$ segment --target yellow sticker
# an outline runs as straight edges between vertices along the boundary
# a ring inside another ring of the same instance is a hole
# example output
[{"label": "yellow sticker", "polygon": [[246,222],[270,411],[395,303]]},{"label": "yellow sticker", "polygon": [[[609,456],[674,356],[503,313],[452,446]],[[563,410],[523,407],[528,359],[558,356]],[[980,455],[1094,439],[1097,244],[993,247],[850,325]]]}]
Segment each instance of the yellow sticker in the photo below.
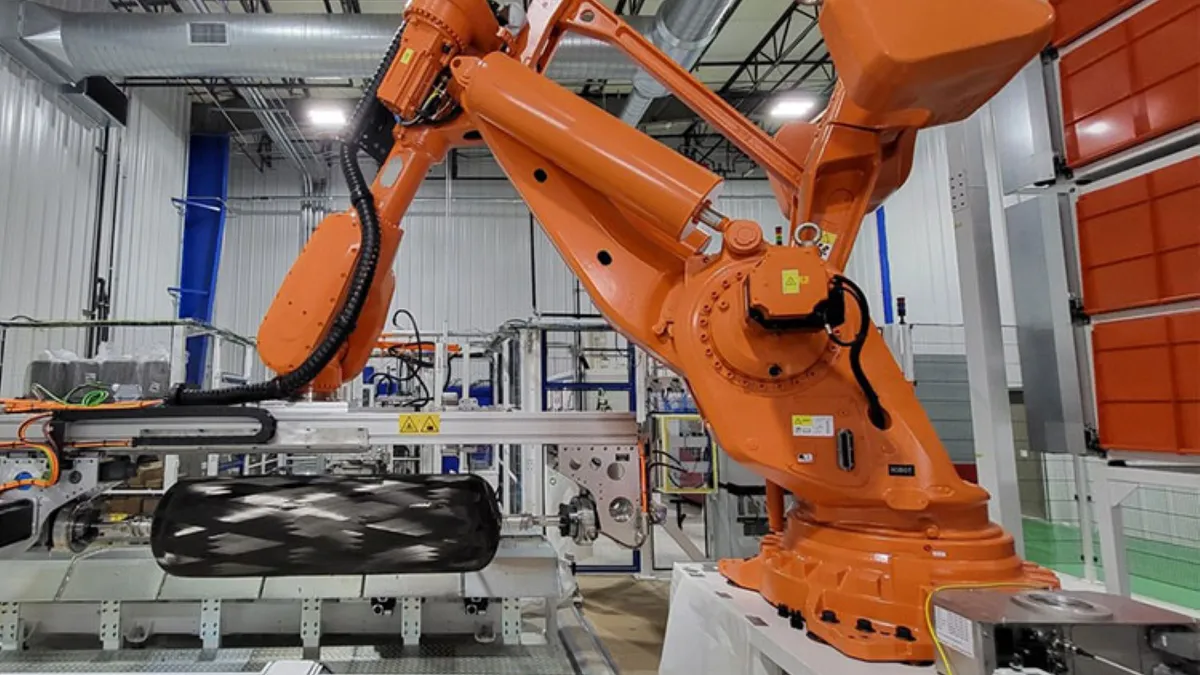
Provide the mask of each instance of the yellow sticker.
[{"label": "yellow sticker", "polygon": [[801,286],[808,282],[808,277],[805,275],[801,275],[797,269],[786,269],[782,271],[782,293],[790,295],[793,294],[799,294]]},{"label": "yellow sticker", "polygon": [[830,232],[824,232],[823,231],[817,246],[822,259],[828,260],[838,237],[837,235]]},{"label": "yellow sticker", "polygon": [[400,63],[406,65],[410,63],[414,54],[414,50],[411,48],[406,48],[401,55],[400,59]]},{"label": "yellow sticker", "polygon": [[440,413],[434,413],[426,414],[422,413],[404,413],[399,416],[399,430],[401,434],[416,435],[432,435],[440,433]]}]

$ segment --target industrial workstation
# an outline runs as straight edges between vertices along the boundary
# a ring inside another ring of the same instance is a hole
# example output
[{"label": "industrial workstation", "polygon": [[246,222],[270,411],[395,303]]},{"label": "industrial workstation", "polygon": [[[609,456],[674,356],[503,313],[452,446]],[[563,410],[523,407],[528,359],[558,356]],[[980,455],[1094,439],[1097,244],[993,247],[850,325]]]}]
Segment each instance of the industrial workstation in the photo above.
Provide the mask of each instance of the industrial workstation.
[{"label": "industrial workstation", "polygon": [[384,673],[485,675],[1200,674],[1200,0],[0,0],[0,673]]}]

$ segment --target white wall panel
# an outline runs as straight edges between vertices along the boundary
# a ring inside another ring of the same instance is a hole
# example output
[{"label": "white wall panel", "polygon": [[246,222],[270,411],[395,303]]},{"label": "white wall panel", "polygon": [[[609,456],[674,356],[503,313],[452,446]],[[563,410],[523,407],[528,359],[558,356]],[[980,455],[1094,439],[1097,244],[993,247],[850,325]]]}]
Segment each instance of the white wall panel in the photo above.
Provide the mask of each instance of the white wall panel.
[{"label": "white wall panel", "polygon": [[962,325],[962,312],[949,193],[949,171],[946,153],[946,139],[942,128],[919,132],[913,166],[909,180],[885,202],[893,296],[907,298],[909,321],[916,324]]},{"label": "white wall panel", "polygon": [[[169,319],[177,316],[177,303],[168,289],[178,287],[183,219],[170,200],[185,197],[190,107],[185,90],[139,89],[132,91],[127,126],[117,134],[120,154],[119,191],[116,207],[114,265],[111,275],[112,308],[109,316],[115,319]],[[131,353],[152,346],[169,346],[170,330],[123,329],[114,332],[113,343],[121,352]]]},{"label": "white wall panel", "polygon": [[532,312],[532,291],[528,210],[507,181],[451,181],[452,202],[448,217],[446,207],[446,182],[430,181],[423,185],[403,224],[405,231],[403,243],[394,265],[397,283],[392,309],[407,308],[413,313],[425,331],[440,331],[444,326],[457,331],[491,331],[504,321],[515,318],[528,318]]},{"label": "white wall panel", "polygon": [[[950,208],[949,173],[944,128],[922,130],[918,136],[912,172],[908,181],[885,202],[893,297],[906,297],[908,306],[908,322],[914,324],[914,351],[927,354],[965,354],[965,346],[962,325],[962,307],[953,220]],[[998,279],[1009,387],[1019,387],[1021,383],[1011,285],[1008,270],[1006,236],[998,227],[993,233]]]},{"label": "white wall panel", "polygon": [[[96,149],[100,135],[75,122],[41,82],[0,52],[0,317],[23,315],[39,318],[79,319],[89,300],[91,255],[95,233],[94,219],[101,159]],[[23,387],[26,363],[44,348],[80,350],[83,336],[81,331],[8,330],[0,394],[11,395]]]},{"label": "white wall panel", "polygon": [[246,336],[255,336],[259,324],[286,273],[299,253],[307,236],[303,222],[299,200],[274,199],[255,201],[250,199],[272,196],[300,196],[302,186],[298,172],[289,166],[281,166],[260,173],[243,155],[235,154],[231,160],[228,195],[229,203],[219,266],[213,323],[217,326]]},{"label": "white wall panel", "polygon": [[[111,131],[107,178],[101,222],[99,266],[93,265],[101,171],[103,132],[80,125],[54,92],[6,56],[0,54],[0,197],[0,317],[24,315],[40,319],[80,320],[89,303],[92,273],[110,278],[108,251],[112,250],[113,318],[130,319],[171,318],[175,311],[166,287],[177,285],[181,225],[169,199],[183,193],[189,108],[181,92],[138,92],[131,97],[129,127]],[[46,348],[83,351],[83,330],[11,330],[7,336],[1,392],[7,396],[22,389],[26,363]],[[112,337],[123,351],[163,339],[147,332],[115,332]],[[117,173],[121,178],[114,197]]]}]

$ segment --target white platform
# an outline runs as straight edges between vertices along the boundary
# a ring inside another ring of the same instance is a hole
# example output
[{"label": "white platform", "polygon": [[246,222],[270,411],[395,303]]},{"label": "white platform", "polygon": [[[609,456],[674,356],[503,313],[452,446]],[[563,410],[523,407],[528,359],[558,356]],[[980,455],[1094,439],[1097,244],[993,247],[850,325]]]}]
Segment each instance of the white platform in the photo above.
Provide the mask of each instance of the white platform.
[{"label": "white platform", "polygon": [[[919,667],[897,664],[874,664],[847,658],[828,646],[813,642],[801,631],[791,628],[788,620],[778,616],[776,610],[754,592],[737,588],[727,583],[712,564],[679,563],[673,569],[669,618],[658,675],[934,675],[934,667]],[[1105,592],[1102,584],[1058,574],[1064,589]],[[1200,618],[1200,611],[1137,596],[1139,601]]]},{"label": "white platform", "polygon": [[756,593],[731,586],[715,569],[715,565],[677,564],[673,569],[669,618],[658,675],[880,675],[931,675],[935,668],[862,662],[845,657],[831,647],[814,642],[806,637],[804,631],[796,630]]}]

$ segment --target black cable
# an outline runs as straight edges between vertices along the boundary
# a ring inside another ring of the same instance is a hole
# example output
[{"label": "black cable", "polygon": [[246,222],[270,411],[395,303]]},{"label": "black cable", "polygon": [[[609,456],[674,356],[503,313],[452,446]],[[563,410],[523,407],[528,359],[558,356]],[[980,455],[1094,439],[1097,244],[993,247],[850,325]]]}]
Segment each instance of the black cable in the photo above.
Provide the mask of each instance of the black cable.
[{"label": "black cable", "polygon": [[662,456],[666,458],[670,461],[675,463],[675,467],[681,469],[685,469],[683,462],[679,459],[667,452],[659,450],[653,450],[651,454]]},{"label": "black cable", "polygon": [[653,469],[661,466],[668,468],[667,477],[668,479],[674,487],[679,488],[683,487],[679,484],[678,479],[669,471],[672,470],[677,471],[681,473],[685,472],[685,468],[674,466],[665,462],[650,462],[645,468],[648,476]]},{"label": "black cable", "polygon": [[834,275],[833,280],[832,291],[848,295],[853,298],[859,309],[859,326],[852,340],[845,342],[839,339],[833,331],[829,330],[830,338],[835,344],[850,348],[850,363],[852,372],[868,403],[868,418],[875,427],[882,430],[888,427],[887,415],[873,386],[863,370],[861,357],[863,348],[870,332],[870,313],[868,301],[862,290],[852,280],[840,275]]},{"label": "black cable", "polygon": [[419,330],[419,326],[413,314],[407,309],[403,308],[399,308],[392,314],[391,321],[393,327],[398,329],[402,327],[398,319],[402,315],[406,316],[411,324],[414,334],[415,340],[415,344],[422,345],[421,335]]},{"label": "black cable", "polygon": [[355,108],[347,135],[342,139],[339,160],[360,225],[360,249],[342,308],[333,319],[331,326],[321,341],[297,368],[265,382],[210,390],[188,390],[182,385],[176,388],[168,402],[177,405],[230,405],[291,397],[308,384],[331,362],[355,328],[373,282],[380,253],[381,236],[380,225],[373,196],[358,161],[358,139],[366,124],[369,112],[374,104],[380,82],[397,55],[401,45],[404,26],[403,22],[397,30],[385,55]]},{"label": "black cable", "polygon": [[[446,374],[444,379],[443,390],[447,390],[451,386],[452,378],[452,364],[454,360],[463,358],[463,355],[460,351],[459,353],[451,354],[447,357]],[[488,354],[485,352],[471,352],[471,359],[481,358],[487,358]],[[469,392],[465,391],[462,394],[463,398],[469,397]],[[467,373],[463,379],[469,379],[471,374]],[[467,383],[466,386],[468,390],[471,383]],[[489,381],[493,380],[489,373]]]},{"label": "black cable", "polygon": [[399,363],[408,368],[407,372],[402,381],[406,382],[415,380],[423,392],[422,396],[409,402],[409,405],[419,408],[431,402],[433,398],[428,386],[420,375],[421,368],[432,368],[433,364],[421,358],[426,342],[422,340],[418,322],[412,312],[404,308],[399,308],[392,314],[391,321],[393,327],[398,329],[402,326],[399,320],[400,315],[406,316],[411,324],[415,340],[402,346],[404,348],[411,348],[415,346],[417,356],[413,356],[399,348],[389,348],[389,353],[398,359]]}]

